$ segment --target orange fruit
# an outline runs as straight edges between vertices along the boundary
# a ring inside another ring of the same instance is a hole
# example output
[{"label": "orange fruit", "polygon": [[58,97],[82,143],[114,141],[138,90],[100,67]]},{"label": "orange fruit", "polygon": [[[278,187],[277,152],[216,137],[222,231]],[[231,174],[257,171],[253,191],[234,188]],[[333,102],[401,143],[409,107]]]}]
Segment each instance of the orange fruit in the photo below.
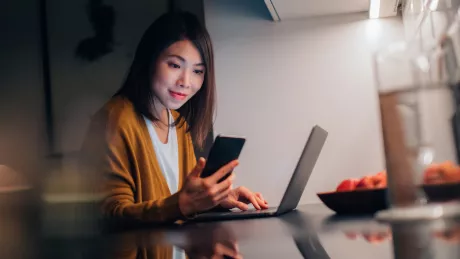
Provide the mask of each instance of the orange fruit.
[{"label": "orange fruit", "polygon": [[337,186],[336,191],[350,191],[355,189],[358,182],[358,180],[356,179],[347,179],[345,180],[344,180]]}]

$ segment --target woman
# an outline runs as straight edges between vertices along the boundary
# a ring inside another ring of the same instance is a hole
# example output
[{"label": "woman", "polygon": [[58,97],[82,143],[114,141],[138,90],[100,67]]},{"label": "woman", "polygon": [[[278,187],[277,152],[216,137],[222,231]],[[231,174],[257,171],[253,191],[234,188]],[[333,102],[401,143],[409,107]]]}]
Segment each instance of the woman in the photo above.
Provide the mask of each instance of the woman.
[{"label": "woman", "polygon": [[106,195],[102,205],[104,216],[109,219],[140,222],[162,223],[188,219],[199,213],[215,209],[227,209],[236,208],[246,210],[251,202],[256,209],[267,209],[267,203],[259,193],[254,193],[243,186],[232,190],[233,174],[220,184],[218,180],[238,165],[238,161],[234,161],[223,167],[210,177],[201,178],[200,174],[205,164],[205,159],[201,158],[196,162],[192,141],[192,136],[200,148],[212,126],[212,117],[214,113],[215,88],[213,52],[209,35],[196,17],[188,13],[167,13],[155,21],[144,34],[137,48],[134,59],[126,79],[120,90],[113,97],[93,118],[88,135],[83,146],[83,154],[85,161],[96,173],[103,172]]}]

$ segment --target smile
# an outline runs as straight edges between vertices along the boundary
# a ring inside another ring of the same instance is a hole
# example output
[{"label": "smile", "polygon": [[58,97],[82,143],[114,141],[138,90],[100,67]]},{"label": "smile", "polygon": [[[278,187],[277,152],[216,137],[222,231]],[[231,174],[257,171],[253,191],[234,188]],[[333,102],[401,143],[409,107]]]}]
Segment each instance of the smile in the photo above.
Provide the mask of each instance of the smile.
[{"label": "smile", "polygon": [[188,96],[185,94],[169,90],[169,93],[174,99],[179,100],[183,100]]}]

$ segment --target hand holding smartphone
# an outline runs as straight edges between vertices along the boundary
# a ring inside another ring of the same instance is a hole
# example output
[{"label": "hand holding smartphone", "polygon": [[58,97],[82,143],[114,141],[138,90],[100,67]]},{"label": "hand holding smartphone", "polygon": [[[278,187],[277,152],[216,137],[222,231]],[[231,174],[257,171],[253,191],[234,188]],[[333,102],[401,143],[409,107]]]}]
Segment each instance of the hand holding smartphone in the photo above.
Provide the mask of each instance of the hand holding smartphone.
[{"label": "hand holding smartphone", "polygon": [[[246,140],[244,137],[239,137],[222,135],[218,135],[215,140],[212,146],[207,159],[205,167],[201,173],[201,177],[204,178],[210,176],[220,169],[220,168],[234,160],[238,159]],[[218,181],[221,182],[230,176],[232,172],[229,173]]]}]

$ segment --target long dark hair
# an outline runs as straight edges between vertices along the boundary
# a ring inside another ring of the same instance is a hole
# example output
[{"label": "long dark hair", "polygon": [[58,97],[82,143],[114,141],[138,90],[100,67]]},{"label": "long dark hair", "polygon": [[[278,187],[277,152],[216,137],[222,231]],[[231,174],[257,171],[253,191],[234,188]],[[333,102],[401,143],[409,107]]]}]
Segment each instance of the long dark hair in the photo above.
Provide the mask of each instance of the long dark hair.
[{"label": "long dark hair", "polygon": [[133,104],[137,111],[154,122],[160,120],[153,114],[151,110],[155,97],[151,86],[151,82],[153,71],[156,61],[162,52],[175,42],[183,40],[189,40],[193,43],[200,53],[205,66],[205,76],[203,84],[200,90],[178,110],[180,116],[173,124],[181,127],[187,121],[187,132],[191,132],[196,145],[201,148],[206,138],[212,127],[215,103],[215,81],[213,48],[209,34],[204,26],[200,22],[196,16],[189,12],[169,12],[162,15],[149,26],[142,37],[137,47],[134,59],[129,70],[127,77],[121,88],[116,94],[127,97]]}]

